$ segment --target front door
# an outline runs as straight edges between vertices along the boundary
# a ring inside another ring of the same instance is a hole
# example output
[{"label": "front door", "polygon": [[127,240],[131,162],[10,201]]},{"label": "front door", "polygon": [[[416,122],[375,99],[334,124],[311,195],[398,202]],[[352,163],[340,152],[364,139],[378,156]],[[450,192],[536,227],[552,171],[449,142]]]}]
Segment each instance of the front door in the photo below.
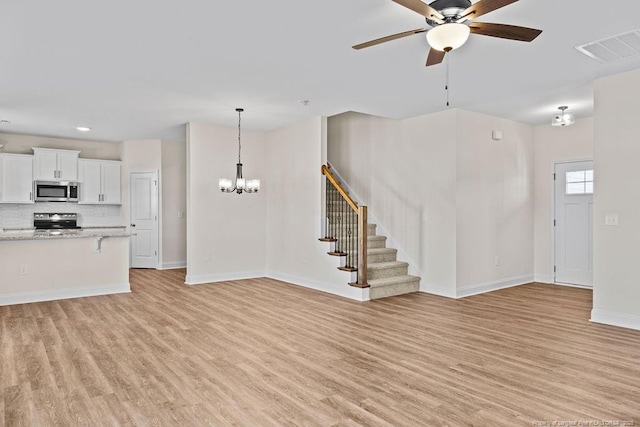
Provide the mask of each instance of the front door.
[{"label": "front door", "polygon": [[591,287],[593,283],[593,190],[594,179],[593,161],[582,161],[555,164],[555,282]]},{"label": "front door", "polygon": [[130,211],[132,237],[131,238],[131,268],[158,268],[159,252],[158,191],[158,172],[133,172],[130,177],[131,212]]}]

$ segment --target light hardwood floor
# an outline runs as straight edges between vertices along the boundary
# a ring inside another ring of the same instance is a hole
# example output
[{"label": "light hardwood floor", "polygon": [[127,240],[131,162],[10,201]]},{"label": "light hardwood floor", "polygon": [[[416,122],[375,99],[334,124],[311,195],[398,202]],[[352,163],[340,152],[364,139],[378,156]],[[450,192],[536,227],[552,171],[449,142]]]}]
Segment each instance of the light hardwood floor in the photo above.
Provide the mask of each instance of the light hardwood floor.
[{"label": "light hardwood floor", "polygon": [[0,307],[0,422],[5,425],[232,425],[261,426],[266,425],[531,426],[544,421],[633,421],[640,426],[640,332],[589,323],[591,291],[534,284],[455,301],[425,294],[412,294],[364,303],[360,303],[267,279],[258,279],[188,287],[183,285],[184,271],[135,270],[131,272],[132,294]]}]

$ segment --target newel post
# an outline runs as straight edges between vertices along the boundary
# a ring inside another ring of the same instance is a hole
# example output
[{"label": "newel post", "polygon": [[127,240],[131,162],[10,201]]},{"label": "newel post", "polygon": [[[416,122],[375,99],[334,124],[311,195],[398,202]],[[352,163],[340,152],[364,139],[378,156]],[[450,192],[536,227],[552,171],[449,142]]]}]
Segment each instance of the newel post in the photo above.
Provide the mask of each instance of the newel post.
[{"label": "newel post", "polygon": [[367,279],[367,239],[368,233],[367,220],[367,206],[359,206],[358,211],[358,220],[359,242],[358,248],[359,252],[358,263],[358,285],[365,287],[368,286]]}]

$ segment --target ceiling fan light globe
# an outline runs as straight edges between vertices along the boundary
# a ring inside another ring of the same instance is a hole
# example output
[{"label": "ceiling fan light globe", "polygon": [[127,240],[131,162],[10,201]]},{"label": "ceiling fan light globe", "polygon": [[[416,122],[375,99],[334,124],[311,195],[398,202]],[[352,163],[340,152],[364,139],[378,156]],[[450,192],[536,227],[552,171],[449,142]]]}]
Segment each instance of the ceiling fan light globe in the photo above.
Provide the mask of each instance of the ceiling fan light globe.
[{"label": "ceiling fan light globe", "polygon": [[433,28],[427,32],[426,37],[431,48],[440,51],[448,51],[456,49],[465,44],[470,34],[470,30],[468,26],[460,23],[446,23]]}]

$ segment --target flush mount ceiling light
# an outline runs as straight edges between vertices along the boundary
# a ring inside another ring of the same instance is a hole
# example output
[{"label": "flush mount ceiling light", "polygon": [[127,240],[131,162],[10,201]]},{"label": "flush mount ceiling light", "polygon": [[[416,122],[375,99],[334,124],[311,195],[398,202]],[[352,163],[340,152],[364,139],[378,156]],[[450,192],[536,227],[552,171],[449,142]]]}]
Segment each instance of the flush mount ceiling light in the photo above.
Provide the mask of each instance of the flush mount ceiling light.
[{"label": "flush mount ceiling light", "polygon": [[568,106],[561,106],[557,108],[562,112],[559,114],[554,115],[551,122],[552,126],[569,126],[575,123],[575,119],[573,113],[567,113]]},{"label": "flush mount ceiling light", "polygon": [[470,28],[466,25],[458,23],[448,23],[437,26],[426,33],[426,37],[429,44],[432,48],[442,52],[448,52],[456,49],[462,46],[468,40],[470,33]]},{"label": "flush mount ceiling light", "polygon": [[81,132],[88,132],[92,130],[90,127],[79,126],[75,128],[77,129],[77,130]]},{"label": "flush mount ceiling light", "polygon": [[258,192],[260,188],[260,179],[252,179],[248,180],[244,179],[242,170],[243,166],[241,162],[241,114],[244,110],[241,108],[236,108],[238,115],[238,159],[235,182],[228,179],[219,179],[219,189],[223,192],[228,193],[235,192],[240,195],[244,192],[251,193]]}]

